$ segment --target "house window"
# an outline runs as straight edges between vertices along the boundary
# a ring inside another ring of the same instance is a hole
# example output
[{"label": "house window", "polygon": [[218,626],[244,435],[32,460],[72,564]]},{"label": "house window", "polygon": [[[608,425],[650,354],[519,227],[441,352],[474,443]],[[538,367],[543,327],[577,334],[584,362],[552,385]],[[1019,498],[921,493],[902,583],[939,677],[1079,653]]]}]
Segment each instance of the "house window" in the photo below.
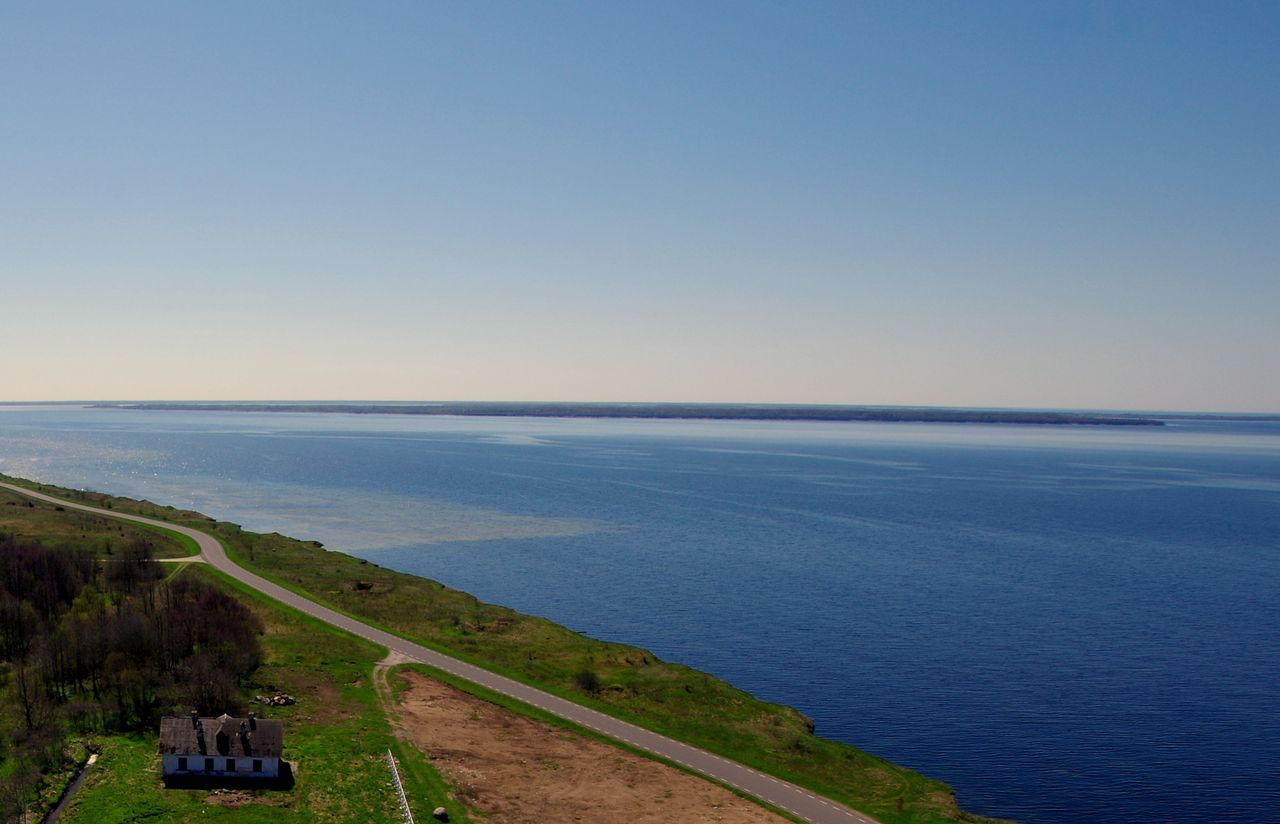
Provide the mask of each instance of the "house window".
[{"label": "house window", "polygon": [[206,772],[210,772],[214,771],[214,758],[205,758],[204,769]]},{"label": "house window", "polygon": [[263,772],[263,763],[261,759],[253,759],[252,766],[253,772]]},{"label": "house window", "polygon": [[187,758],[185,757],[179,757],[177,760],[177,769],[180,771],[185,771],[188,769]]},{"label": "house window", "polygon": [[234,772],[236,768],[236,763],[234,759],[226,759],[225,767],[225,771]]}]

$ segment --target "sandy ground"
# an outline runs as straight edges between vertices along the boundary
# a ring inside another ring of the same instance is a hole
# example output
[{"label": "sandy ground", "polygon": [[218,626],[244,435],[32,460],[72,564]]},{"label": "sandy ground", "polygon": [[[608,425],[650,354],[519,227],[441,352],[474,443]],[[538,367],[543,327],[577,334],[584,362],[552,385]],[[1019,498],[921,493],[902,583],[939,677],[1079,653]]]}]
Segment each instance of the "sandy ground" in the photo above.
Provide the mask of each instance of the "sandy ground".
[{"label": "sandy ground", "polygon": [[[594,824],[633,824],[637,822],[723,822],[727,824],[782,823],[786,820],[698,777],[579,735],[520,716],[415,672],[399,673],[408,685],[392,715],[398,734],[418,747],[455,789],[458,800],[493,824],[525,824],[529,822],[590,822]],[[385,691],[385,668],[379,686]]]}]

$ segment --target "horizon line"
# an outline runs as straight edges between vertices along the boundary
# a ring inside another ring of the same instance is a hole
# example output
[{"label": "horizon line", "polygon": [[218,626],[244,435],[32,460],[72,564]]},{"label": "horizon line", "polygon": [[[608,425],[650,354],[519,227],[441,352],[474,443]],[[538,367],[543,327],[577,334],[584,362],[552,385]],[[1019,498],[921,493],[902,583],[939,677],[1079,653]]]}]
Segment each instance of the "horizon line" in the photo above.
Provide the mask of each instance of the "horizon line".
[{"label": "horizon line", "polygon": [[444,399],[422,400],[318,398],[304,399],[92,399],[84,398],[59,400],[0,400],[0,407],[9,406],[132,405],[136,404],[203,405],[227,406],[256,404],[267,405],[378,405],[424,406],[460,404],[477,405],[534,405],[551,406],[574,405],[601,406],[673,406],[777,408],[811,408],[834,409],[968,411],[978,412],[1047,412],[1168,416],[1197,416],[1220,417],[1229,416],[1259,418],[1280,416],[1280,411],[1220,411],[1185,409],[1158,409],[1054,406],[990,406],[930,404],[774,402],[768,401],[572,400],[468,400]]}]

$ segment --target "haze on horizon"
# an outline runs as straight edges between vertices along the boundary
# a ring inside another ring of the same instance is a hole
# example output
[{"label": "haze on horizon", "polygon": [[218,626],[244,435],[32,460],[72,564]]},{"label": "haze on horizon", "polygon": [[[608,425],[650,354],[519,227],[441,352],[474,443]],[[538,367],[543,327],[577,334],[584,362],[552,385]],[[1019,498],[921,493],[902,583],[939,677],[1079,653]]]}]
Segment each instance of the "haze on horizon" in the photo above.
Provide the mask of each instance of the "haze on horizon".
[{"label": "haze on horizon", "polygon": [[692,401],[1280,412],[1280,7],[1273,3],[583,3],[175,4],[127,2],[0,5],[0,303],[7,357],[0,368],[0,401],[95,399]]}]

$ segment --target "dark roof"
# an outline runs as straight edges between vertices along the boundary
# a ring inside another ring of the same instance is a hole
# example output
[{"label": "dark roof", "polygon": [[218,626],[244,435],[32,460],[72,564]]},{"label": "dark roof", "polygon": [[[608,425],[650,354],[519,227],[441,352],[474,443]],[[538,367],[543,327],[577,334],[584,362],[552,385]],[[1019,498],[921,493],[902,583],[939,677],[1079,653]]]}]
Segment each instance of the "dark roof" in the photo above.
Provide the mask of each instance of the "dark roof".
[{"label": "dark roof", "polygon": [[[268,757],[280,757],[283,745],[283,724],[278,720],[256,719],[251,727],[248,718],[236,718],[224,714],[217,718],[199,718],[204,734],[203,748],[191,717],[166,716],[161,719],[159,749],[160,754]],[[245,736],[241,736],[242,723]]]}]

